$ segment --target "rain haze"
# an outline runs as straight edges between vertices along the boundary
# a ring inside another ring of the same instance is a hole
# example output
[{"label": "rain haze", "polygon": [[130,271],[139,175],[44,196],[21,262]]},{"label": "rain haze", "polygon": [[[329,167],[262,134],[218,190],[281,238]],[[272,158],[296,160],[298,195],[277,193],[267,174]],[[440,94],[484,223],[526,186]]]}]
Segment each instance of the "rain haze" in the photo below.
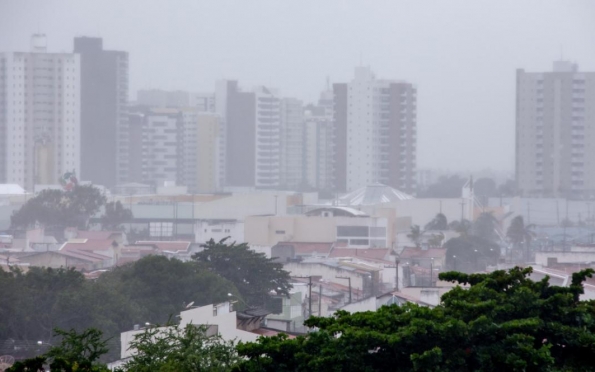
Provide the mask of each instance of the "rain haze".
[{"label": "rain haze", "polygon": [[98,372],[191,371],[333,371],[492,370],[595,371],[595,306],[595,114],[595,0],[266,0],[0,0],[0,372],[93,370]]},{"label": "rain haze", "polygon": [[512,173],[514,169],[515,97],[515,72],[518,67],[530,71],[549,71],[553,61],[562,58],[577,62],[582,71],[595,70],[595,3],[591,1],[347,1],[305,1],[285,2],[263,1],[124,1],[5,1],[0,1],[0,49],[4,51],[28,51],[31,34],[38,32],[47,34],[49,51],[71,51],[74,36],[94,36],[103,38],[105,49],[129,51],[130,96],[134,99],[138,89],[212,91],[218,79],[238,79],[246,89],[261,84],[277,88],[284,95],[314,103],[329,78],[331,83],[352,81],[354,66],[362,64],[371,68],[378,77],[408,81],[418,87],[418,167],[466,171],[489,168]]}]

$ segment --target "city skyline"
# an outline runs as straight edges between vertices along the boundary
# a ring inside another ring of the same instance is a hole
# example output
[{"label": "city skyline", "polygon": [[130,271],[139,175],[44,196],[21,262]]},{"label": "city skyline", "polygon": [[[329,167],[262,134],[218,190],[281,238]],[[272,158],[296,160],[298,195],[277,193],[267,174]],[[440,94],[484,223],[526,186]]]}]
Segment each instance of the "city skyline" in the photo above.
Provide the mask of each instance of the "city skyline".
[{"label": "city skyline", "polygon": [[[413,2],[394,2],[373,6],[362,3],[343,4],[331,1],[320,4],[305,2],[299,4],[229,3],[207,4],[192,2],[185,5],[105,2],[83,4],[65,1],[25,2],[0,4],[0,45],[2,50],[28,50],[29,34],[39,31],[49,35],[48,49],[55,51],[70,51],[72,37],[84,35],[102,37],[108,50],[127,50],[130,55],[130,95],[142,88],[199,91],[211,90],[218,79],[238,79],[247,87],[258,85],[275,86],[286,96],[299,98],[305,102],[315,102],[328,77],[332,83],[345,81],[352,76],[354,65],[369,65],[378,75],[413,82],[419,89],[419,143],[418,168],[450,169],[456,171],[486,169],[514,172],[514,77],[517,67],[532,71],[544,71],[563,53],[565,59],[578,62],[586,72],[595,69],[595,41],[595,4],[591,2],[522,2],[504,1],[497,4],[459,2],[420,4]],[[176,27],[158,27],[161,21],[172,22]],[[64,17],[47,17],[49,10]],[[490,133],[490,141],[482,141],[486,133]]]}]

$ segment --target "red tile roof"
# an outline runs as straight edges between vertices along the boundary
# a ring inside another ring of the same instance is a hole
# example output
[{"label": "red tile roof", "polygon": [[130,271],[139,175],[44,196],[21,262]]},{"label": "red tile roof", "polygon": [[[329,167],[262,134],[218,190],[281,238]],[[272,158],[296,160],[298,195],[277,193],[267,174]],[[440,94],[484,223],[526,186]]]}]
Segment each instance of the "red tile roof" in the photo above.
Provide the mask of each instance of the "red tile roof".
[{"label": "red tile roof", "polygon": [[432,248],[424,250],[420,248],[412,247],[406,247],[402,252],[399,257],[402,259],[423,258],[443,258],[446,253],[446,249],[440,248]]},{"label": "red tile roof", "polygon": [[99,250],[103,251],[107,251],[114,248],[114,239],[98,240],[92,240],[86,239],[81,241],[69,241],[64,244],[60,249],[60,251],[73,250],[97,251]]},{"label": "red tile roof", "polygon": [[101,240],[107,240],[114,237],[112,236],[114,235],[122,234],[122,233],[118,231],[78,231],[77,234],[77,239]]},{"label": "red tile roof", "polygon": [[330,258],[345,257],[359,258],[363,259],[386,260],[390,253],[390,248],[364,249],[336,248],[334,248],[329,256]]},{"label": "red tile roof", "polygon": [[153,245],[157,247],[160,251],[179,252],[187,252],[189,248],[191,243],[188,241],[137,241],[136,244],[141,245]]},{"label": "red tile roof", "polygon": [[307,242],[279,242],[276,246],[293,246],[296,255],[309,255],[314,253],[328,255],[331,251],[333,247],[334,243]]}]

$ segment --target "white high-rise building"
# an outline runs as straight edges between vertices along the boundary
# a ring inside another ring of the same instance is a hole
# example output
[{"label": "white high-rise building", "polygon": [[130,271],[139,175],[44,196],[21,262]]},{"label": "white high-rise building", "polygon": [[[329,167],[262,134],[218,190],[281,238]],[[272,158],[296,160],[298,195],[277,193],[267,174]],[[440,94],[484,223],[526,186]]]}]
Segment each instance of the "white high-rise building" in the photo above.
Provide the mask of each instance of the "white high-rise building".
[{"label": "white high-rise building", "polygon": [[70,53],[47,53],[46,48],[45,35],[33,35],[31,52],[9,52],[0,54],[0,183],[16,183],[32,191],[35,184],[56,184],[63,173],[74,171],[80,175],[80,117],[80,95],[81,91],[80,78],[80,56]]},{"label": "white high-rise building", "polygon": [[281,169],[281,187],[285,189],[294,190],[298,190],[304,183],[303,171],[304,155],[304,115],[302,102],[294,98],[283,98],[281,102]]},{"label": "white high-rise building", "polygon": [[417,136],[416,132],[417,100],[416,88],[411,83],[377,79],[368,67],[356,67],[353,82],[346,84],[334,84],[335,163],[334,161],[335,184],[338,191],[352,191],[371,184],[380,183],[396,188],[408,193],[414,193],[416,189],[416,150]]},{"label": "white high-rise building", "polygon": [[553,72],[533,73],[517,70],[516,149],[516,172],[517,190],[521,195],[530,196],[586,198],[595,197],[595,135],[595,72],[580,72],[577,65],[566,61],[554,62]]}]

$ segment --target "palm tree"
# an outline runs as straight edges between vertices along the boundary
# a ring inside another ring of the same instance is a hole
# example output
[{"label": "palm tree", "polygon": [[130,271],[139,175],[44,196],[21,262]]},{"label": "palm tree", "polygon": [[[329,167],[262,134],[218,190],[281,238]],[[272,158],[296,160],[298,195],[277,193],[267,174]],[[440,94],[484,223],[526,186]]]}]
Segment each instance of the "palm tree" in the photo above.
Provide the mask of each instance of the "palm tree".
[{"label": "palm tree", "polygon": [[474,223],[473,222],[472,231],[473,235],[478,236],[487,240],[492,241],[496,241],[497,239],[496,229],[499,223],[499,222],[494,216],[491,212],[484,212],[480,214],[480,215]]},{"label": "palm tree", "polygon": [[453,221],[449,224],[449,228],[454,231],[458,233],[463,237],[468,236],[472,226],[471,222],[468,220],[464,219],[460,221],[457,220]]},{"label": "palm tree", "polygon": [[506,234],[508,238],[513,245],[513,248],[519,250],[524,250],[523,255],[525,260],[529,259],[528,258],[528,250],[531,242],[535,234],[531,229],[535,226],[533,225],[529,225],[525,226],[523,218],[521,215],[514,217],[509,227]]},{"label": "palm tree", "polygon": [[447,230],[448,228],[448,223],[447,219],[445,215],[441,213],[439,213],[423,228],[427,231],[438,230]]},{"label": "palm tree", "polygon": [[421,230],[419,225],[414,225],[412,226],[411,227],[411,232],[406,236],[415,244],[416,248],[420,246],[420,241],[423,233]]}]

